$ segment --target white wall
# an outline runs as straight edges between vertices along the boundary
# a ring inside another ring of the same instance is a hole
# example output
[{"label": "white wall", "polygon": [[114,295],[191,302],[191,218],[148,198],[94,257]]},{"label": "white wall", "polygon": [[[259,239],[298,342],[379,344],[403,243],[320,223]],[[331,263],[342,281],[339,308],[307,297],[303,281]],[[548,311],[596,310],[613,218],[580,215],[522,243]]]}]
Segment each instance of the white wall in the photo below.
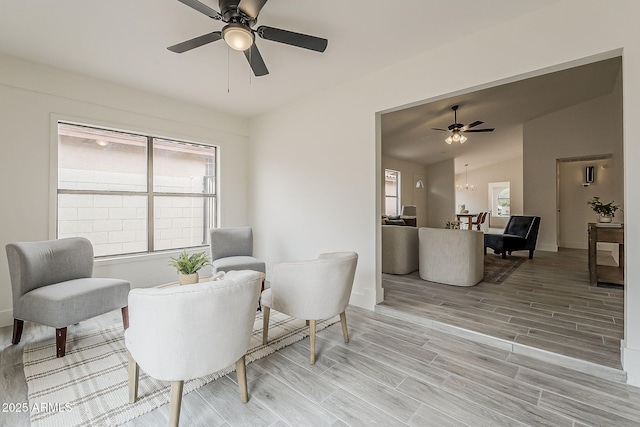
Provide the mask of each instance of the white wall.
[{"label": "white wall", "polygon": [[[465,204],[467,210],[472,213],[485,212],[490,210],[489,195],[488,184],[492,182],[510,182],[510,211],[512,215],[523,215],[523,161],[522,157],[517,157],[512,159],[469,171],[468,174],[468,181],[470,185],[476,185],[478,190],[472,191],[456,191],[456,207],[461,204]],[[495,228],[504,228],[506,224],[506,219],[495,217],[490,218],[488,216],[485,224]],[[465,186],[465,173],[456,174],[456,185]]]},{"label": "white wall", "polygon": [[556,159],[561,159],[608,154],[612,155],[612,171],[616,172],[613,177],[614,200],[622,204],[624,199],[623,194],[624,170],[622,153],[623,149],[622,138],[622,111],[621,88],[619,83],[612,93],[556,112],[531,121],[524,124],[524,214],[541,216],[541,221],[537,249],[557,251],[557,244]]},{"label": "white wall", "polygon": [[[243,225],[248,223],[248,120],[105,82],[7,56],[0,56],[0,165],[0,193],[3,204],[0,214],[0,247],[10,242],[44,240],[55,237],[55,197],[51,197],[50,171],[55,173],[55,161],[51,170],[50,156],[54,159],[57,142],[55,121],[61,118],[126,130],[147,132],[155,135],[220,145],[221,167],[220,212],[223,225]],[[177,280],[175,270],[167,266],[169,253],[97,262],[93,271],[96,276],[118,277],[130,280],[133,286],[147,286]],[[12,295],[5,250],[0,252],[0,326],[12,324]]]},{"label": "white wall", "polygon": [[429,166],[427,173],[427,227],[434,228],[444,228],[446,222],[455,220],[456,207],[455,204],[455,168],[453,159],[449,159]]},{"label": "white wall", "polygon": [[[640,40],[637,36],[637,18],[640,14],[640,3],[635,0],[620,0],[613,2],[566,0],[417,56],[412,59],[293,103],[251,121],[252,194],[255,201],[252,222],[255,226],[257,255],[266,260],[270,268],[278,260],[314,257],[321,251],[347,248],[357,251],[360,256],[351,302],[371,309],[381,296],[379,240],[381,152],[376,113],[418,101],[442,99],[461,92],[513,81],[515,76],[523,78],[585,62],[582,58],[595,57],[603,59],[624,51],[624,118],[625,162],[632,166],[640,160],[640,137],[634,126],[640,113]],[[631,383],[640,383],[640,310],[626,309],[623,361]],[[628,285],[625,289],[626,308],[640,306],[640,286],[640,264],[626,262]],[[640,193],[627,191],[625,199],[625,218],[640,215]],[[625,244],[628,260],[640,256],[640,242],[635,239]],[[631,186],[640,180],[640,168],[626,167],[625,180]],[[626,220],[627,236],[640,235],[640,221]],[[459,60],[459,52],[464,52],[464,67],[443,67]]]},{"label": "white wall", "polygon": [[[401,172],[401,183],[400,196],[401,205],[415,205],[417,213],[417,227],[426,226],[427,220],[427,181],[426,177],[427,173],[427,167],[423,165],[396,159],[386,156],[382,156],[382,164],[381,173],[384,174],[384,169],[391,169]],[[419,178],[422,180],[425,188],[416,188],[415,184]],[[384,189],[382,189],[381,197],[383,205],[380,209],[384,209]]]}]

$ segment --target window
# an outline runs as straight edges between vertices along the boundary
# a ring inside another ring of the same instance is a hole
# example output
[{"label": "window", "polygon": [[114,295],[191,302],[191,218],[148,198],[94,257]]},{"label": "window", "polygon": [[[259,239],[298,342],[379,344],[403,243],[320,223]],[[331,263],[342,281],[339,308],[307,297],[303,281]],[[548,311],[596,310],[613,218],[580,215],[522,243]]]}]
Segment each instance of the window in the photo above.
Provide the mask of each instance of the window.
[{"label": "window", "polygon": [[400,205],[400,172],[388,169],[385,169],[385,215],[390,216],[395,216],[399,215]]},{"label": "window", "polygon": [[216,225],[216,147],[159,138],[151,136],[96,128],[59,122],[58,131],[57,238],[84,236],[93,243],[95,256],[107,256],[148,252],[208,245],[208,230]]},{"label": "window", "polygon": [[492,216],[497,217],[510,217],[510,182],[497,182],[495,183],[489,183],[489,205],[491,206]]}]

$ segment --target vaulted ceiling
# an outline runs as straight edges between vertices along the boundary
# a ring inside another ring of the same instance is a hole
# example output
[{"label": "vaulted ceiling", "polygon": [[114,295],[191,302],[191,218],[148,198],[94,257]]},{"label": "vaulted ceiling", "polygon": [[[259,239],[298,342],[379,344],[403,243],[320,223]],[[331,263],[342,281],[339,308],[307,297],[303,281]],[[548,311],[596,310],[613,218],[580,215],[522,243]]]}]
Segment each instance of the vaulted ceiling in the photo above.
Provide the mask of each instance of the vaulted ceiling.
[{"label": "vaulted ceiling", "polygon": [[[428,165],[455,157],[457,174],[462,172],[464,163],[469,163],[469,170],[522,155],[522,124],[528,121],[607,94],[612,92],[621,72],[621,57],[609,59],[513,82],[401,109],[382,115],[382,154],[410,162]],[[447,145],[444,141],[448,133],[431,129],[445,128],[454,122],[453,105],[460,105],[457,113],[458,123],[468,124],[477,120],[485,122],[475,128],[496,128],[492,133],[467,133],[468,141],[463,144]]]}]

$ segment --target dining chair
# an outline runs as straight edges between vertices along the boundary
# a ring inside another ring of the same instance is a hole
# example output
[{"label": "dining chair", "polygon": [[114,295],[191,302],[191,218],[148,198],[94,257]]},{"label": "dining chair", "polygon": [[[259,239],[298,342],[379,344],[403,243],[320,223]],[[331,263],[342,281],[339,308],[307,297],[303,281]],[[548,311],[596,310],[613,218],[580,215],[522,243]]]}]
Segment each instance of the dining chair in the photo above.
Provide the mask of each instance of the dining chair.
[{"label": "dining chair", "polygon": [[345,310],[349,302],[357,264],[358,254],[354,252],[336,252],[320,254],[317,259],[313,260],[280,263],[273,266],[270,279],[270,288],[263,291],[261,295],[261,300],[263,311],[263,344],[267,345],[270,308],[290,316],[308,321],[310,333],[310,364],[314,364],[316,359],[315,346],[316,324],[318,320],[327,319],[339,314],[345,343],[349,341]]},{"label": "dining chair", "polygon": [[480,212],[476,218],[476,220],[472,222],[472,226],[475,225],[477,229],[478,230],[482,230],[483,224],[485,223],[488,212]]},{"label": "dining chair", "polygon": [[139,367],[153,378],[171,382],[169,426],[177,426],[179,421],[183,386],[185,381],[211,374],[235,364],[242,403],[248,402],[246,376],[245,355],[249,347],[256,315],[256,306],[259,296],[262,279],[259,272],[245,270],[227,272],[222,280],[162,288],[139,288],[131,290],[129,294],[130,326],[125,332],[125,343],[129,353],[129,399],[132,404],[137,400],[139,388]]}]

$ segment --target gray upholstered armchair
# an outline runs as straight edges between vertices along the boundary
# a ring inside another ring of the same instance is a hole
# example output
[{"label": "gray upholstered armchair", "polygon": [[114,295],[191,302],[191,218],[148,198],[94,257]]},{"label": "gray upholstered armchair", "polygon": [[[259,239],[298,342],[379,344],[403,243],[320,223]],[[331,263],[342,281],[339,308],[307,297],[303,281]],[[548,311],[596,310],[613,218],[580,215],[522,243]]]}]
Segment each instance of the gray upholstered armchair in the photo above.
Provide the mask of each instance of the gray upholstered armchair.
[{"label": "gray upholstered armchair", "polygon": [[503,234],[484,234],[484,253],[486,254],[487,247],[493,249],[495,253],[501,253],[503,260],[508,252],[509,256],[513,251],[524,250],[529,250],[529,259],[533,259],[533,256],[536,245],[540,222],[540,217],[536,216],[514,216],[510,217]]},{"label": "gray upholstered armchair", "polygon": [[253,236],[251,227],[228,227],[226,228],[215,228],[210,230],[211,259],[212,269],[214,273],[220,271],[226,272],[232,270],[251,270],[265,273],[265,263],[253,257]]},{"label": "gray upholstered armchair", "polygon": [[93,246],[86,238],[75,237],[57,240],[14,243],[6,245],[13,296],[13,309],[14,325],[12,343],[17,345],[21,338],[24,320],[42,324],[56,328],[56,341],[57,357],[64,357],[66,349],[66,335],[68,326],[101,314],[120,308],[125,329],[128,327],[127,299],[131,284],[125,280],[106,278],[92,278],[93,266]]},{"label": "gray upholstered armchair", "polygon": [[303,319],[309,321],[310,335],[310,363],[315,364],[315,343],[316,321],[330,318],[336,315],[340,314],[345,343],[349,341],[345,311],[349,301],[354,279],[358,256],[356,252],[336,252],[322,254],[314,260],[281,263],[274,265],[271,273],[270,288],[263,291],[261,297],[261,301],[263,309],[263,344],[267,344],[270,308],[299,319]]}]

